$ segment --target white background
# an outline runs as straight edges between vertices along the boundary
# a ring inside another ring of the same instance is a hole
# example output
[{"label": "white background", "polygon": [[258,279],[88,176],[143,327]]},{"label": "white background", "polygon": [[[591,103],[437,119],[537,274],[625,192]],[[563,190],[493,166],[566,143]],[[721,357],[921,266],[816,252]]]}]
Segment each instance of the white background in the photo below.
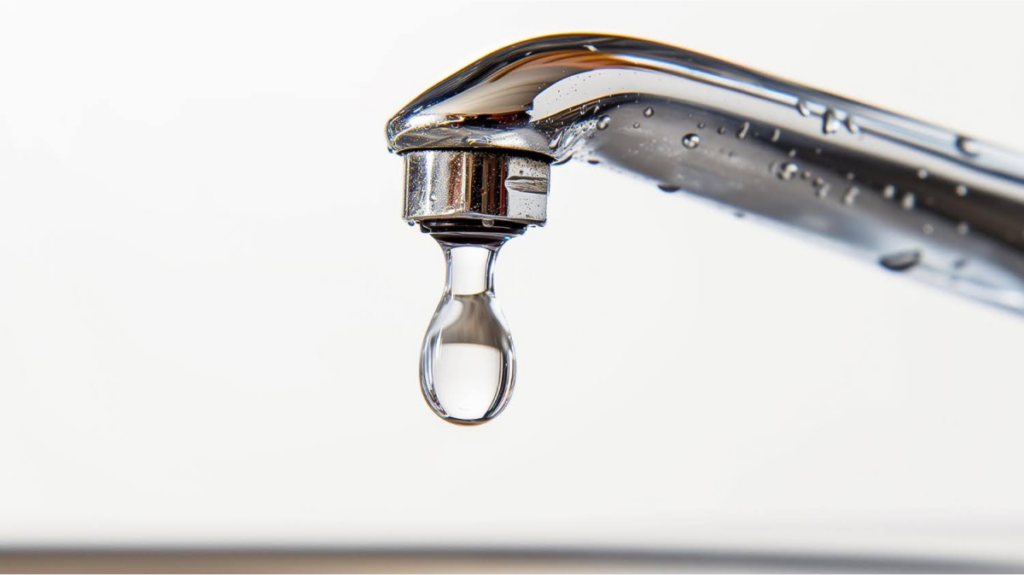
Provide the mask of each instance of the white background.
[{"label": "white background", "polygon": [[448,426],[429,412],[418,391],[416,355],[444,281],[440,249],[400,220],[401,160],[385,150],[385,120],[422,90],[493,49],[534,35],[581,30],[635,35],[690,48],[1024,150],[1021,4],[571,4],[111,3],[0,3],[0,545],[238,543],[576,545],[907,551],[970,557],[1024,557],[1024,464],[1021,460],[1024,320],[920,285],[697,202],[663,195],[651,186],[576,163],[555,168],[548,225],[508,244],[498,261],[497,286],[521,359],[516,397],[501,418],[477,429]]}]

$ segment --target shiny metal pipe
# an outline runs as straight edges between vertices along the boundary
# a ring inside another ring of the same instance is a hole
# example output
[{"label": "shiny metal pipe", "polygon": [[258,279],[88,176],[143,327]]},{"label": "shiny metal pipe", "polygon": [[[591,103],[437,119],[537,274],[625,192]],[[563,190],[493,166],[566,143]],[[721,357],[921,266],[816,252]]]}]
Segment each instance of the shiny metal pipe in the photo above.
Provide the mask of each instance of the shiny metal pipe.
[{"label": "shiny metal pipe", "polygon": [[429,229],[433,223],[525,227],[545,223],[549,164],[576,159],[642,177],[664,191],[696,195],[808,234],[886,268],[1024,314],[1024,157],[971,137],[772,77],[680,48],[629,38],[593,35],[559,35],[523,41],[486,56],[420,95],[390,120],[386,131],[390,150],[406,157],[405,218]]}]

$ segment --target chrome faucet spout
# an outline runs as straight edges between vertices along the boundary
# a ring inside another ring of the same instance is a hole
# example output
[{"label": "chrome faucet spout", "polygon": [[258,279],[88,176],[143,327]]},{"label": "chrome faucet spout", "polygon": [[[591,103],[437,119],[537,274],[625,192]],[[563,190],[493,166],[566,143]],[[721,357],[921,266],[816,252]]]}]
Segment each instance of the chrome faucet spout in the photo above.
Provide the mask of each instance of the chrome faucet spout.
[{"label": "chrome faucet spout", "polygon": [[1024,314],[1024,156],[968,136],[675,47],[629,38],[598,35],[558,35],[520,42],[484,57],[423,93],[392,118],[386,127],[389,149],[406,157],[405,219],[435,229],[462,229],[467,233],[501,233],[545,223],[550,165],[577,159],[638,176],[669,192],[685,192],[816,237],[886,268]]}]

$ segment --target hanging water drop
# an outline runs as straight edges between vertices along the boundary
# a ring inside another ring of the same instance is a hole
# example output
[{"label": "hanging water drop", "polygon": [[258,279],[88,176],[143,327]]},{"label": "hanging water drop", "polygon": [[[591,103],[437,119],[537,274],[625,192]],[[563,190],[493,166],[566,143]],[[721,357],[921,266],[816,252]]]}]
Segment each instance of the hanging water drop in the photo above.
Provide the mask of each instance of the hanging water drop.
[{"label": "hanging water drop", "polygon": [[921,252],[917,250],[911,250],[907,251],[899,252],[880,257],[879,264],[892,271],[905,271],[910,269],[919,264],[922,258]]},{"label": "hanging water drop", "polygon": [[882,193],[883,197],[890,200],[894,198],[896,194],[896,188],[893,184],[888,184],[883,188]]},{"label": "hanging water drop", "polygon": [[979,153],[976,143],[968,137],[963,136],[959,136],[956,141],[957,148],[964,154],[970,156],[977,156]]},{"label": "hanging water drop", "polygon": [[683,146],[687,149],[694,149],[698,147],[700,143],[700,138],[697,134],[691,133],[684,136],[681,141]]},{"label": "hanging water drop", "polygon": [[742,140],[746,138],[750,127],[750,122],[744,122],[741,127],[737,134],[738,139]]},{"label": "hanging water drop", "polygon": [[598,130],[603,130],[607,129],[610,124],[611,120],[610,116],[606,115],[602,115],[598,120],[596,126]]},{"label": "hanging water drop", "polygon": [[791,162],[786,162],[780,166],[776,174],[779,179],[789,181],[799,172],[799,166]]},{"label": "hanging water drop", "polygon": [[798,111],[801,115],[806,117],[810,115],[810,111],[807,105],[807,103],[802,100],[798,100],[796,107]]},{"label": "hanging water drop", "polygon": [[642,125],[638,122],[636,122],[632,125],[634,129],[639,129],[641,126]]},{"label": "hanging water drop", "polygon": [[927,179],[929,175],[928,171],[924,168],[922,167],[917,170],[917,177],[922,180]]},{"label": "hanging water drop", "polygon": [[905,210],[911,210],[915,207],[916,201],[915,196],[913,192],[907,192],[903,197],[901,201],[901,207]]},{"label": "hanging water drop", "polygon": [[774,143],[779,141],[778,140],[780,139],[781,135],[781,130],[780,130],[776,128],[773,132],[770,141]]},{"label": "hanging water drop", "polygon": [[652,107],[648,107],[644,110],[643,114],[645,117],[649,117],[653,116],[654,112],[654,111]]},{"label": "hanging water drop", "polygon": [[961,197],[965,197],[968,195],[969,191],[968,187],[964,184],[960,184],[956,186],[955,191],[956,194]]},{"label": "hanging water drop", "polygon": [[856,199],[860,192],[856,186],[851,186],[843,196],[843,203],[848,206],[851,206],[855,203]]},{"label": "hanging water drop", "polygon": [[420,378],[423,395],[436,414],[449,422],[469,425],[483,423],[497,416],[507,404],[512,394],[515,378],[515,355],[510,333],[494,293],[493,280],[493,266],[502,243],[499,239],[490,244],[454,243],[437,239],[444,253],[447,268],[446,283],[442,298],[425,335],[420,360]]},{"label": "hanging water drop", "polygon": [[838,131],[840,123],[835,110],[828,108],[823,117],[823,121],[822,130],[824,134],[832,134]]}]

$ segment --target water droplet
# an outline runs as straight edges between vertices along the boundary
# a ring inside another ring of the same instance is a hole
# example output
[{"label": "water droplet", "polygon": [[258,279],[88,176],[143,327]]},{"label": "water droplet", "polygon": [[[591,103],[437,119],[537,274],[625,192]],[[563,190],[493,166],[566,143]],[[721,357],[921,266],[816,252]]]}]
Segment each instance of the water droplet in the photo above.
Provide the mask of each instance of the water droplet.
[{"label": "water droplet", "polygon": [[917,177],[922,180],[927,179],[929,175],[928,171],[924,168],[919,168],[917,171]]},{"label": "water droplet", "polygon": [[956,142],[957,148],[964,154],[972,157],[977,156],[979,152],[975,141],[964,136],[959,136]]},{"label": "water droplet", "polygon": [[889,184],[883,187],[882,193],[883,197],[890,200],[894,198],[896,194],[896,186]]},{"label": "water droplet", "polygon": [[932,235],[934,232],[934,227],[930,224],[927,223],[922,226],[922,230],[925,235]]},{"label": "water droplet", "polygon": [[684,136],[681,141],[683,146],[688,149],[694,149],[698,147],[700,143],[700,138],[697,134],[691,133]]},{"label": "water droplet", "polygon": [[721,134],[725,134],[727,130],[728,129],[724,126],[720,126],[718,129],[718,133]]},{"label": "water droplet", "polygon": [[780,139],[781,135],[781,130],[777,129],[775,129],[772,134],[770,141],[774,143],[779,141],[778,140]]},{"label": "water droplet", "polygon": [[602,115],[598,120],[596,126],[598,130],[603,130],[607,129],[610,124],[611,120],[610,116],[606,115]]},{"label": "water droplet", "polygon": [[462,424],[476,424],[486,422],[499,414],[511,398],[515,377],[515,359],[511,336],[493,291],[493,267],[500,245],[454,244],[438,240],[444,252],[447,268],[447,278],[445,290],[425,336],[420,361],[420,378],[423,395],[436,414],[450,422]]},{"label": "water droplet", "polygon": [[820,199],[824,199],[828,194],[830,190],[830,186],[827,184],[823,184],[815,190],[815,196]]},{"label": "water droplet", "polygon": [[780,166],[777,172],[777,177],[782,180],[791,180],[799,171],[799,166],[791,162],[786,162]]},{"label": "water droplet", "polygon": [[796,107],[798,111],[801,115],[806,117],[810,115],[810,111],[806,103],[802,100],[798,100]]},{"label": "water droplet", "polygon": [[596,165],[600,163],[599,160],[598,160],[594,158],[590,158],[586,160],[588,161],[587,162],[592,165]]},{"label": "water droplet", "polygon": [[551,149],[556,149],[558,146],[564,132],[558,132],[549,140],[548,147]]},{"label": "water droplet", "polygon": [[968,223],[964,221],[962,221],[957,224],[956,229],[956,233],[961,236],[966,235],[970,232],[970,227]]},{"label": "water droplet", "polygon": [[795,158],[797,154],[797,150],[794,148],[789,151],[787,155],[791,158]]},{"label": "water droplet", "polygon": [[741,127],[737,134],[738,139],[745,139],[748,133],[750,126],[750,122],[744,122]]},{"label": "water droplet", "polygon": [[415,226],[415,222],[412,220],[408,220],[406,223],[411,227]]},{"label": "water droplet", "polygon": [[822,129],[824,134],[832,134],[838,131],[840,124],[836,112],[832,108],[828,108],[823,117]]},{"label": "water droplet", "polygon": [[907,192],[903,197],[901,201],[901,207],[905,210],[912,210],[915,206],[916,199],[913,192]]},{"label": "water droplet", "polygon": [[681,187],[679,186],[668,184],[658,184],[658,188],[663,192],[672,193],[681,190]]},{"label": "water droplet", "polygon": [[922,253],[918,250],[911,250],[907,251],[899,252],[884,256],[879,261],[880,265],[892,271],[905,271],[910,269],[919,264],[922,258]]},{"label": "water droplet", "polygon": [[956,194],[961,197],[965,197],[968,195],[969,191],[968,187],[964,184],[960,184],[956,186],[955,191]]},{"label": "water droplet", "polygon": [[804,170],[801,174],[801,178],[805,180],[807,180],[811,178],[811,172],[807,170]]},{"label": "water droplet", "polygon": [[653,116],[654,112],[654,111],[652,107],[648,107],[644,110],[643,114],[645,117],[649,117]]},{"label": "water droplet", "polygon": [[815,187],[819,187],[823,185],[824,185],[824,180],[820,177],[816,177],[812,183]]},{"label": "water droplet", "polygon": [[429,196],[429,200],[432,202],[436,202],[437,200],[437,196],[435,193],[431,193]]},{"label": "water droplet", "polygon": [[591,44],[584,44],[583,47],[592,52],[597,52],[598,50],[596,47]]},{"label": "water droplet", "polygon": [[860,192],[856,186],[851,186],[843,196],[843,203],[848,206],[851,206],[855,203],[856,199]]},{"label": "water droplet", "polygon": [[852,134],[859,134],[861,130],[854,117],[852,114],[848,114],[846,118],[844,123],[848,131]]},{"label": "water droplet", "polygon": [[638,122],[636,122],[632,125],[634,129],[636,129],[640,128],[641,124]]},{"label": "water droplet", "polygon": [[704,129],[706,126],[707,125],[703,122],[699,122],[697,125],[698,129]]},{"label": "water droplet", "polygon": [[486,228],[490,228],[494,226],[496,222],[492,219],[482,219],[481,222],[482,226]]}]

